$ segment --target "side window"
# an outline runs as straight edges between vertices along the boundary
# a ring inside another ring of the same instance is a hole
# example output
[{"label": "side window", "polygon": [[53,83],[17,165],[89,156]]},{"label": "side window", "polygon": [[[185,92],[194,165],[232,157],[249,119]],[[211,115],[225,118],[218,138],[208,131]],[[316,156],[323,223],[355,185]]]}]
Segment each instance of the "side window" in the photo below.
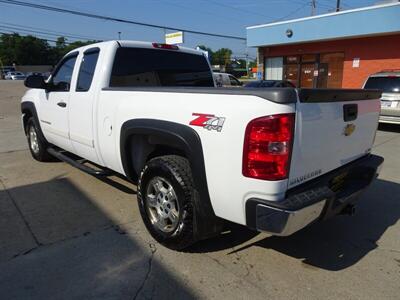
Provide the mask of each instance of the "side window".
[{"label": "side window", "polygon": [[60,91],[69,91],[73,72],[77,56],[75,55],[76,56],[67,57],[58,68],[56,72],[52,77],[52,82],[54,86],[53,90]]},{"label": "side window", "polygon": [[78,76],[77,86],[76,87],[76,91],[88,91],[90,88],[94,74],[99,54],[99,49],[94,49],[85,52],[82,60]]},{"label": "side window", "polygon": [[241,85],[239,81],[235,78],[233,76],[229,76],[230,82],[231,85],[234,86],[239,86]]}]

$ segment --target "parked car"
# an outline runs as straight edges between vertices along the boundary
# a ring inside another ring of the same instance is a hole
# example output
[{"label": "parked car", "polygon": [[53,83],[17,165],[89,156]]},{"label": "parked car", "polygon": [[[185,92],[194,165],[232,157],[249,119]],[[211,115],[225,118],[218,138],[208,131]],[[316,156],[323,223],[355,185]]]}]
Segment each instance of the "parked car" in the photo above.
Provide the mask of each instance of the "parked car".
[{"label": "parked car", "polygon": [[23,80],[27,77],[21,72],[9,72],[5,75],[5,79],[8,80]]},{"label": "parked car", "polygon": [[11,66],[6,66],[4,67],[0,67],[0,79],[5,79],[6,74],[9,72],[15,72],[15,68]]},{"label": "parked car", "polygon": [[242,86],[242,84],[237,78],[230,74],[226,73],[224,73],[214,72],[213,74],[217,87],[237,87]]},{"label": "parked car", "polygon": [[258,81],[253,81],[246,83],[244,87],[250,88],[248,87],[255,88],[265,88],[282,87],[295,88],[295,85],[290,82],[286,80],[256,80]]},{"label": "parked car", "polygon": [[37,72],[29,72],[25,75],[28,77],[29,76],[35,75],[39,76],[43,76],[43,73]]},{"label": "parked car", "polygon": [[[289,235],[318,220],[323,220],[338,214],[352,214],[357,197],[373,180],[379,172],[384,159],[371,153],[378,122],[380,92],[365,90],[332,90],[308,89],[302,90],[277,88],[261,89],[226,89],[216,88],[207,58],[200,51],[166,44],[125,41],[109,41],[82,47],[69,52],[61,61],[46,83],[41,76],[29,76],[24,83],[30,88],[23,97],[21,107],[23,124],[31,154],[38,161],[49,161],[53,156],[95,176],[107,176],[112,171],[122,174],[137,185],[137,199],[142,218],[150,234],[159,242],[172,249],[182,249],[199,240],[220,234],[223,219],[277,235]],[[84,163],[85,159],[97,165],[96,169]]]},{"label": "parked car", "polygon": [[400,124],[400,69],[398,70],[384,70],[375,74],[369,76],[364,85],[364,89],[378,89],[383,91],[381,99],[381,112],[379,122],[384,123]]}]

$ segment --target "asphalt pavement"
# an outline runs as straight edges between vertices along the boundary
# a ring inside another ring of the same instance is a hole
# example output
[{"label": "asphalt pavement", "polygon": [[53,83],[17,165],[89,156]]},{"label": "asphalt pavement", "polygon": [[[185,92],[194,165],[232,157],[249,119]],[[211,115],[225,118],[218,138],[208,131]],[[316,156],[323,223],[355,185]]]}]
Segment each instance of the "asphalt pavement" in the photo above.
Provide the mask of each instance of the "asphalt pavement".
[{"label": "asphalt pavement", "polygon": [[386,159],[380,176],[361,197],[355,216],[340,216],[322,223],[317,223],[289,237],[281,238],[251,231],[241,226],[229,224],[227,232],[216,238],[198,243],[185,252],[174,252],[156,243],[147,233],[141,220],[136,201],[136,187],[115,175],[101,180],[80,171],[62,162],[40,163],[31,158],[20,123],[20,99],[25,90],[22,82],[0,81],[0,299],[248,299],[400,299],[400,126],[380,126],[373,151]]}]

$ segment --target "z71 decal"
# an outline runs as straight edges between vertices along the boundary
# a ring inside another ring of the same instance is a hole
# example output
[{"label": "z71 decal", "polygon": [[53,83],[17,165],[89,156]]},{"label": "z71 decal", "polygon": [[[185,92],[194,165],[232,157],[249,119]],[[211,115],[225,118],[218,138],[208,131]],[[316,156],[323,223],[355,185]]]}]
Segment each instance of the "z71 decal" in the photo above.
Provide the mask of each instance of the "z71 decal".
[{"label": "z71 decal", "polygon": [[189,123],[190,125],[203,127],[204,128],[208,130],[215,130],[219,132],[221,132],[225,121],[225,117],[216,117],[215,115],[209,114],[193,113],[192,115],[197,117]]}]

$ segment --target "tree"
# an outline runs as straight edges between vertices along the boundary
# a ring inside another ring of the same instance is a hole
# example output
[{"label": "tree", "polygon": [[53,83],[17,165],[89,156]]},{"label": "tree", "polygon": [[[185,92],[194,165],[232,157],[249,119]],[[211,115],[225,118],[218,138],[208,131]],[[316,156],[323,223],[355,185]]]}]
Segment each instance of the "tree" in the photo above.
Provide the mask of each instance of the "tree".
[{"label": "tree", "polygon": [[212,64],[227,66],[231,63],[231,60],[232,50],[231,50],[227,48],[222,48],[214,52],[213,58],[212,60]]},{"label": "tree", "polygon": [[0,59],[4,65],[11,65],[14,63],[18,65],[54,65],[68,52],[76,48],[98,42],[99,41],[76,41],[68,44],[66,37],[58,37],[53,48],[47,41],[30,35],[26,36],[21,36],[17,33],[12,34],[4,34],[0,35]]},{"label": "tree", "polygon": [[5,34],[1,35],[0,40],[0,57],[2,60],[4,65],[10,65],[14,63],[22,65],[37,64],[45,64],[47,61],[47,57],[50,48],[47,42],[43,40],[30,35],[26,36],[21,36],[16,33],[11,34]]}]

